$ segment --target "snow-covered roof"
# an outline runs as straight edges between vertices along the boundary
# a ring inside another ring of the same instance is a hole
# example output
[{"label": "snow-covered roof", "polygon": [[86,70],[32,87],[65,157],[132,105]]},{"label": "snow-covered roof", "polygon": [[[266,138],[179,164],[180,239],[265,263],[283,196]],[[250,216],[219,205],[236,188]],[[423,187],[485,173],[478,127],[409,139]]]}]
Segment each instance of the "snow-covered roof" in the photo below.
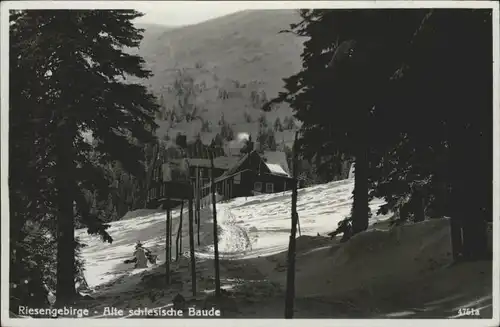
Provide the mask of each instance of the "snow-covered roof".
[{"label": "snow-covered roof", "polygon": [[266,165],[273,174],[281,175],[289,177],[289,174],[278,164],[266,163]]},{"label": "snow-covered roof", "polygon": [[[285,152],[279,151],[265,151],[262,155],[266,162],[266,164],[271,164],[278,165],[284,173],[286,176],[290,176],[290,171],[288,165],[286,156]],[[269,168],[273,173],[273,169]]]},{"label": "snow-covered roof", "polygon": [[273,174],[286,177],[291,178],[291,177],[288,171],[288,166],[286,160],[286,156],[284,152],[279,152],[269,151],[261,154],[256,151],[252,151],[252,152],[244,155],[243,157],[239,158],[238,157],[239,161],[224,173],[215,180],[216,183],[229,177],[236,173],[240,168],[243,163],[251,156],[255,155],[259,156],[259,157],[269,170],[271,174]]}]

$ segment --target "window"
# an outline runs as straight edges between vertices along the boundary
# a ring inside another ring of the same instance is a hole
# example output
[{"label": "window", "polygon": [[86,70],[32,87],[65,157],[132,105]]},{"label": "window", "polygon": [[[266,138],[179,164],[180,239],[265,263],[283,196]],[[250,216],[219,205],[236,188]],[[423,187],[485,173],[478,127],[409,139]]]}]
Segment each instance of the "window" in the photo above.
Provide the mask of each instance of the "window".
[{"label": "window", "polygon": [[234,184],[240,184],[241,182],[241,173],[240,173],[234,176]]},{"label": "window", "polygon": [[274,184],[272,183],[266,183],[266,193],[273,193],[274,191]]},{"label": "window", "polygon": [[262,191],[262,183],[260,182],[255,182],[254,185],[254,190],[260,192]]}]

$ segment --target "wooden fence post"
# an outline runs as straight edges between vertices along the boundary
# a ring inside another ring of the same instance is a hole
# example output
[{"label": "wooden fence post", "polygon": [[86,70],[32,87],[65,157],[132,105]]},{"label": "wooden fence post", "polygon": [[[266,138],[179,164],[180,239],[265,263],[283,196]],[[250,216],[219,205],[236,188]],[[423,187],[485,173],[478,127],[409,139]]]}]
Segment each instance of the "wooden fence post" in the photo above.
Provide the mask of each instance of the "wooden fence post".
[{"label": "wooden fence post", "polygon": [[171,216],[169,199],[167,199],[166,202],[166,207],[167,205],[166,212],[166,248],[165,252],[166,258],[165,258],[166,280],[166,284],[169,285],[170,283],[170,262],[171,254],[170,250],[171,246],[170,241],[171,228],[170,230],[171,222]]},{"label": "wooden fence post", "polygon": [[193,200],[192,195],[189,199],[188,203],[189,209],[189,233],[190,251],[191,263],[192,285],[192,292],[193,296],[196,296],[196,268],[195,261],[194,242],[194,238],[193,217]]},{"label": "wooden fence post", "polygon": [[219,263],[218,240],[217,218],[216,203],[216,199],[214,179],[214,170],[213,155],[210,151],[211,169],[211,177],[210,181],[211,185],[212,200],[213,216],[213,227],[214,249],[214,257],[215,279],[215,293],[218,298],[221,294],[220,283],[220,268]]},{"label": "wooden fence post", "polygon": [[197,242],[199,247],[200,245],[200,229],[201,221],[200,202],[200,196],[201,192],[200,190],[201,186],[200,179],[200,171],[198,167],[196,169],[196,191],[195,206],[197,221]]},{"label": "wooden fence post", "polygon": [[294,182],[292,190],[291,217],[291,233],[289,241],[288,256],[287,278],[285,304],[285,318],[293,318],[294,308],[295,286],[295,263],[296,241],[296,236],[298,220],[297,207],[297,165],[297,145],[298,132],[296,132],[293,153],[293,178]]},{"label": "wooden fence post", "polygon": [[181,203],[180,213],[179,222],[176,240],[176,261],[178,261],[180,256],[182,252],[182,229],[183,219],[184,199]]}]

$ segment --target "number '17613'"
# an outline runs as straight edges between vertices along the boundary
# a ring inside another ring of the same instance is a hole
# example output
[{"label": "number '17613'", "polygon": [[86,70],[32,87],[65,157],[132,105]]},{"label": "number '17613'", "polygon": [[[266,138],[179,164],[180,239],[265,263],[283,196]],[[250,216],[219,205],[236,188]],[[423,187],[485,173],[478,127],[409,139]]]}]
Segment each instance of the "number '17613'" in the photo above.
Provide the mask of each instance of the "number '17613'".
[{"label": "number '17613'", "polygon": [[480,315],[479,310],[480,309],[468,308],[460,308],[458,312],[458,315],[461,316],[478,316]]}]

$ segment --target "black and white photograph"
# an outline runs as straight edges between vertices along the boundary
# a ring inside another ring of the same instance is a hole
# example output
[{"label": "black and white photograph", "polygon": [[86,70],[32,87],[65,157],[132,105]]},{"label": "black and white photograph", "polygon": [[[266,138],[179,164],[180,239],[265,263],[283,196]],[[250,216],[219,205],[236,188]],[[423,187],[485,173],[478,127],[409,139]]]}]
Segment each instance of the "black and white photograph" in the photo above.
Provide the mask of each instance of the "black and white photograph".
[{"label": "black and white photograph", "polygon": [[495,326],[500,325],[498,241],[500,210],[499,3],[492,1],[4,1],[1,5],[1,124],[2,326],[139,325],[191,324],[270,325],[291,323],[282,319],[314,319],[314,324],[340,326],[432,325]]}]

